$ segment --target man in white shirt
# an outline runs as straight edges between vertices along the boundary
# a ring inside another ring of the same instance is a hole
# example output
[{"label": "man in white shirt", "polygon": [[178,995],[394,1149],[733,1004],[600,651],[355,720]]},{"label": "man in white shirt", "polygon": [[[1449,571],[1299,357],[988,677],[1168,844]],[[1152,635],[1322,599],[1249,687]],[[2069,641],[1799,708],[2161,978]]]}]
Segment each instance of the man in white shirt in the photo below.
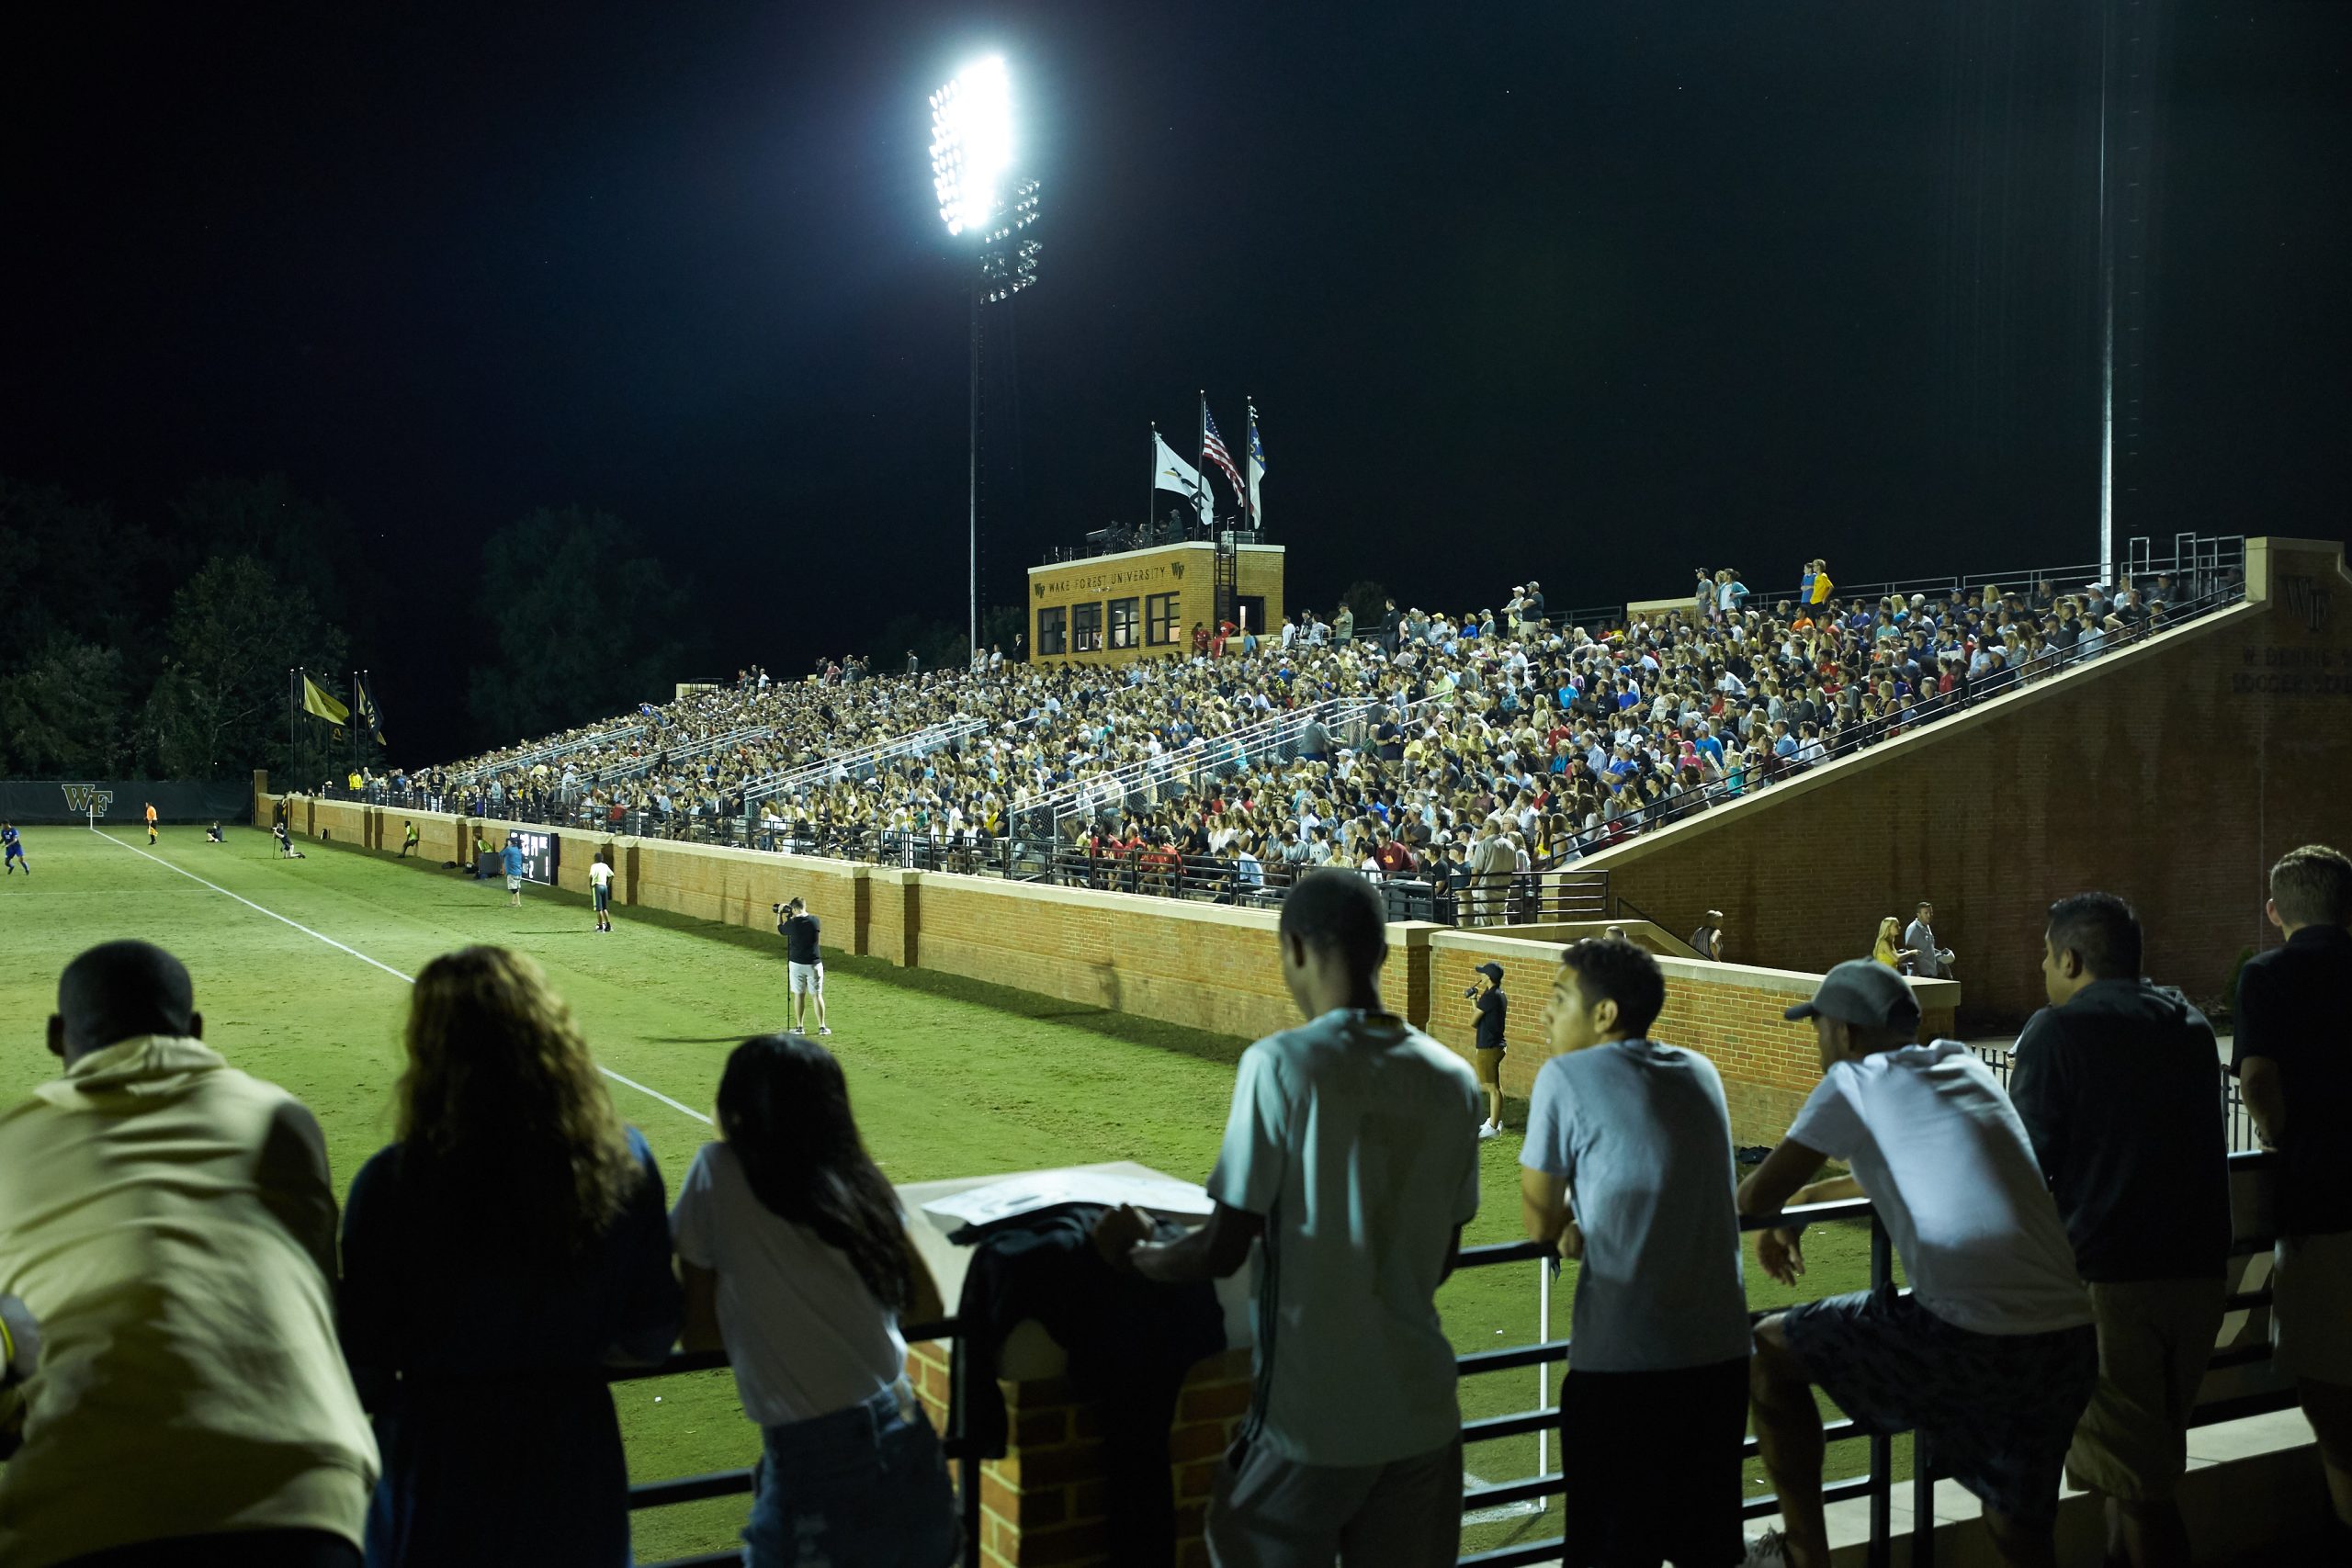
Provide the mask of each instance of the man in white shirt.
[{"label": "man in white shirt", "polygon": [[[2090,1308],[2064,1227],[2020,1118],[1984,1066],[1959,1042],[1912,1044],[1921,1015],[1908,982],[1873,960],[1852,960],[1829,971],[1814,998],[1786,1014],[1814,1020],[1824,1077],[1781,1144],[1738,1190],[1741,1214],[1770,1217],[1790,1205],[1867,1196],[1889,1232],[1911,1289],[1854,1292],[1799,1305],[1758,1325],[1750,1389],[1761,1455],[1776,1488],[1786,1534],[1766,1539],[1751,1560],[1826,1568],[1830,1561],[1821,1501],[1822,1430],[1815,1385],[1864,1430],[1879,1435],[1917,1429],[1927,1462],[1978,1496],[1996,1548],[2014,1568],[2055,1568],[2053,1533],[2063,1461],[2098,1378],[2098,1348]],[[1767,1274],[1786,1284],[1804,1269],[1796,1225],[1759,1232],[1757,1256]],[[1830,1158],[1847,1163],[1852,1176],[1806,1185]]]},{"label": "man in white shirt", "polygon": [[1177,1243],[1144,1244],[1150,1224],[1132,1208],[1108,1212],[1097,1225],[1096,1244],[1113,1264],[1170,1284],[1230,1275],[1262,1239],[1252,1278],[1255,1385],[1250,1414],[1216,1481],[1205,1528],[1212,1562],[1228,1568],[1450,1568],[1459,1551],[1463,1460],[1453,1353],[1433,1302],[1478,1204],[1478,1088],[1467,1064],[1383,1008],[1377,981],[1386,955],[1384,908],[1373,886],[1351,873],[1305,875],[1283,900],[1279,931],[1283,977],[1306,1023],[1260,1040],[1243,1054],[1220,1155],[1205,1186],[1217,1206],[1208,1224]]},{"label": "man in white shirt", "polygon": [[609,932],[612,929],[609,914],[610,891],[614,872],[605,853],[600,852],[592,863],[589,870],[595,931]]}]

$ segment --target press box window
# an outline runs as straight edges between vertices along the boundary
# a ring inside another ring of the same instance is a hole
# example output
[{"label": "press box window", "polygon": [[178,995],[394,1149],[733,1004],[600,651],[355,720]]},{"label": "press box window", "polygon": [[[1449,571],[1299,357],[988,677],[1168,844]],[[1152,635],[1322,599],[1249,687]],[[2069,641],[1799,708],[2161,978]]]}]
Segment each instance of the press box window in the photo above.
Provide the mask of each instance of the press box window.
[{"label": "press box window", "polygon": [[1146,624],[1146,643],[1149,646],[1165,646],[1176,641],[1176,627],[1179,615],[1179,594],[1170,592],[1148,596],[1145,601]]},{"label": "press box window", "polygon": [[1086,603],[1071,606],[1072,651],[1100,651],[1103,647],[1102,607],[1100,603]]},{"label": "press box window", "polygon": [[1131,649],[1137,646],[1139,600],[1130,597],[1109,602],[1109,647],[1114,649]]},{"label": "press box window", "polygon": [[1038,611],[1037,650],[1042,655],[1058,655],[1066,652],[1066,609],[1060,606],[1043,607]]}]

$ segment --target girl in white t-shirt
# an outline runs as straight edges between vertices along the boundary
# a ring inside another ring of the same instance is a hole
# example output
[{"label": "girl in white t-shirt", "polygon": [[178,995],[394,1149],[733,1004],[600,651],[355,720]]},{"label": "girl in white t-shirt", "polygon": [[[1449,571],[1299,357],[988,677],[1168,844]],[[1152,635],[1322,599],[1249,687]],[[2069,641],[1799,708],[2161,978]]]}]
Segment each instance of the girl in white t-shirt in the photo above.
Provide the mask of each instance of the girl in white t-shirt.
[{"label": "girl in white t-shirt", "polygon": [[839,1062],[807,1037],[772,1034],[747,1041],[729,1056],[718,1093],[718,1123],[725,1141],[703,1146],[681,1186],[671,1223],[685,1294],[684,1347],[727,1351],[746,1415],[763,1430],[755,1500],[744,1534],[748,1568],[776,1568],[798,1561],[796,1541],[821,1540],[831,1562],[885,1568],[945,1568],[959,1546],[955,1506],[938,1441],[906,1382],[901,1321],[933,1322],[943,1314],[936,1287],[910,1243],[895,1193],[859,1140]]}]

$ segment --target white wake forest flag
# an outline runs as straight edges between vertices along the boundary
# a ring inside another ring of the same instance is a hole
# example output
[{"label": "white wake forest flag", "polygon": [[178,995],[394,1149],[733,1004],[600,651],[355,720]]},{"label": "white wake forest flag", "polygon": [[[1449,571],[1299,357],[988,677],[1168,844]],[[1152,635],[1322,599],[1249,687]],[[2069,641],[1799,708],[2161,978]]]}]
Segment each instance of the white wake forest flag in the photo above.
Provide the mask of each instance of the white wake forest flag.
[{"label": "white wake forest flag", "polygon": [[1202,526],[1208,527],[1210,521],[1210,503],[1207,489],[1200,470],[1175,453],[1154,429],[1155,473],[1153,483],[1155,490],[1168,491],[1193,497],[1201,515]]}]

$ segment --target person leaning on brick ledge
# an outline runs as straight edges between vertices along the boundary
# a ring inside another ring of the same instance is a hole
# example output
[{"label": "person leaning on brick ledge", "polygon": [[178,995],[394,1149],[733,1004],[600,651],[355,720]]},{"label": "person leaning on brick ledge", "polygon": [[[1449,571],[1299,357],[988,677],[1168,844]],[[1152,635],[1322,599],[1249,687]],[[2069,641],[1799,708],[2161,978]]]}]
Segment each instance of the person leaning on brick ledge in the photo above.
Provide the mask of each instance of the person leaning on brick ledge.
[{"label": "person leaning on brick ledge", "polygon": [[1456,1367],[1433,1297],[1454,1266],[1463,1227],[1476,1215],[1479,1192],[1476,1080],[1455,1055],[1384,1009],[1378,976],[1386,956],[1384,911],[1377,889],[1353,872],[1317,872],[1303,876],[1283,903],[1278,932],[1283,982],[1307,1022],[1261,1039],[1243,1053],[1220,1156],[1205,1185],[1216,1206],[1209,1224],[1179,1242],[1148,1243],[1151,1222],[1131,1207],[1105,1212],[1094,1235],[1106,1261],[1169,1284],[1231,1275],[1263,1240],[1252,1284],[1255,1385],[1250,1416],[1216,1476],[1205,1521],[1208,1552],[1222,1568],[1451,1568],[1459,1549],[1463,1469]]},{"label": "person leaning on brick ledge", "polygon": [[2100,1345],[2100,1378],[2065,1460],[2070,1480],[2104,1498],[2108,1561],[2138,1568],[2188,1568],[2191,1543],[2173,1493],[2186,1467],[2188,1423],[2221,1329],[2232,1230],[2225,1125],[2217,1087],[2217,1043],[2209,1023],[2180,994],[2141,977],[2142,930],[2130,907],[2115,896],[2094,892],[2061,900],[2050,908],[2042,970],[2050,1006],[2031,1017],[2017,1042],[2009,1091],[2056,1198],[2089,1293]]},{"label": "person leaning on brick ledge", "polygon": [[2267,916],[2286,938],[2284,946],[2249,959],[2241,973],[2236,1001],[2233,1069],[2262,1142],[2279,1153],[2272,1331],[2278,1359],[2295,1376],[2300,1401],[2317,1438],[2338,1531],[2352,1528],[2352,1042],[2347,1042],[2344,1010],[2352,973],[2352,857],[2314,843],[2289,852],[2271,870]]}]

